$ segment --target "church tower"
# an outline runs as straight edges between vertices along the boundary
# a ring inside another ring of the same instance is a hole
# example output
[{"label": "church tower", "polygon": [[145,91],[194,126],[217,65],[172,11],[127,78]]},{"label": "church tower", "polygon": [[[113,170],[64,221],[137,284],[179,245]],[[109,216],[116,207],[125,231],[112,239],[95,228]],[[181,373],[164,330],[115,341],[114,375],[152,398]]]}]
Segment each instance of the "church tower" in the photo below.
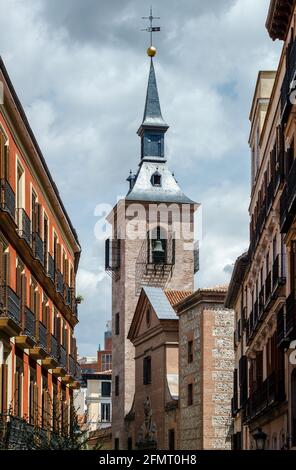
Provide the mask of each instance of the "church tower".
[{"label": "church tower", "polygon": [[131,173],[127,179],[129,183],[129,189],[125,198],[117,203],[107,218],[112,227],[112,237],[106,241],[105,266],[112,279],[112,424],[113,446],[118,449],[128,449],[128,441],[126,433],[125,418],[131,409],[133,400],[135,380],[134,347],[127,337],[142,286],[153,286],[178,290],[194,290],[195,257],[194,242],[194,215],[197,205],[182,192],[174,176],[169,169],[166,158],[164,141],[168,126],[162,117],[153,60],[156,50],[151,46],[147,52],[150,59],[150,67],[143,120],[138,131],[141,142],[141,155],[137,174]]}]

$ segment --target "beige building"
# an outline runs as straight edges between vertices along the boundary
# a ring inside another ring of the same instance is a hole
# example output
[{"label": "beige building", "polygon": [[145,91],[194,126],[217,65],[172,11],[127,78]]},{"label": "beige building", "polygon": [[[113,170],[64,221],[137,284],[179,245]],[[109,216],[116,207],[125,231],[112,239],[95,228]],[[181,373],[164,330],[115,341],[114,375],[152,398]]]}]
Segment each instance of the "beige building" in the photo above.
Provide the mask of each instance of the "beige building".
[{"label": "beige building", "polygon": [[179,448],[183,450],[226,450],[231,448],[231,406],[233,369],[234,365],[233,342],[233,311],[224,308],[224,303],[227,287],[216,287],[218,288],[199,289],[191,295],[187,297],[175,306],[179,319]]},{"label": "beige building", "polygon": [[295,405],[296,395],[295,381],[296,371],[290,359],[296,337],[295,294],[295,199],[296,192],[295,137],[295,107],[293,103],[294,78],[296,69],[295,14],[295,3],[291,0],[271,0],[266,26],[272,39],[279,39],[284,41],[277,72],[259,72],[250,117],[251,124],[250,143],[252,158],[252,180],[250,212],[250,249],[236,261],[225,305],[235,309],[236,321],[235,342],[236,367],[234,373],[233,413],[234,419],[234,448],[252,449],[256,447],[255,433],[260,429],[265,435],[265,449],[284,449],[296,447]]}]

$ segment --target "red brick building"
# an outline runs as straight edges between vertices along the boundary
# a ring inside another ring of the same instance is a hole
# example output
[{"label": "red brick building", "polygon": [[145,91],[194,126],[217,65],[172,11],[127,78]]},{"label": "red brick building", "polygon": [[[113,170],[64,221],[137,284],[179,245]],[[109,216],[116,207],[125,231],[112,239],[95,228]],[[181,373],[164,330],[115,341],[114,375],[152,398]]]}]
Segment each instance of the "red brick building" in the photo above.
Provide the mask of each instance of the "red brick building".
[{"label": "red brick building", "polygon": [[14,415],[23,418],[33,425],[59,430],[68,425],[72,389],[77,385],[77,353],[74,329],[78,322],[75,287],[75,282],[80,253],[80,246],[76,234],[28,121],[3,62],[0,58],[0,81],[4,89],[4,103],[0,105],[0,169],[1,173],[0,236],[0,413],[5,414],[10,409]]}]

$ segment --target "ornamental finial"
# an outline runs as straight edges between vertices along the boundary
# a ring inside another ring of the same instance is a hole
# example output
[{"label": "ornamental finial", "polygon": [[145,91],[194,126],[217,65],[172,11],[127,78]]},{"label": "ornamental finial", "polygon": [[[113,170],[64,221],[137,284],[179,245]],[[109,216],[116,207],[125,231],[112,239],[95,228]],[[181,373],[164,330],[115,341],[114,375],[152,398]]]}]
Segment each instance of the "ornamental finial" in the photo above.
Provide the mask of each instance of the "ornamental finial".
[{"label": "ornamental finial", "polygon": [[152,9],[152,5],[150,8],[150,15],[147,17],[142,17],[142,19],[148,19],[150,23],[150,26],[147,28],[142,30],[150,33],[150,45],[147,50],[147,55],[152,58],[153,57],[155,56],[157,51],[153,44],[152,39],[153,41],[153,32],[158,32],[160,31],[160,27],[157,27],[153,26],[153,20],[158,19],[160,19],[160,17],[154,17],[153,14]]}]

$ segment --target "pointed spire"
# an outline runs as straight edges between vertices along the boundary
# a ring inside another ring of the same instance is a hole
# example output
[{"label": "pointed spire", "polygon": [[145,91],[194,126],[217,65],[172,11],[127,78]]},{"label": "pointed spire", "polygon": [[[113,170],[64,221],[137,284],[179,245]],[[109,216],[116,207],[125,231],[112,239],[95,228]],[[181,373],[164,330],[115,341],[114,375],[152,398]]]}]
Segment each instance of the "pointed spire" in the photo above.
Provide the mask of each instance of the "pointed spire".
[{"label": "pointed spire", "polygon": [[168,127],[162,117],[157,86],[155,72],[153,62],[153,60],[151,59],[149,76],[147,90],[145,107],[142,125]]},{"label": "pointed spire", "polygon": [[145,106],[143,120],[138,132],[139,136],[141,134],[144,128],[154,128],[152,127],[162,128],[165,132],[169,126],[167,125],[162,116],[160,105],[155,72],[153,63],[153,59],[151,57],[149,77],[147,89]]}]

